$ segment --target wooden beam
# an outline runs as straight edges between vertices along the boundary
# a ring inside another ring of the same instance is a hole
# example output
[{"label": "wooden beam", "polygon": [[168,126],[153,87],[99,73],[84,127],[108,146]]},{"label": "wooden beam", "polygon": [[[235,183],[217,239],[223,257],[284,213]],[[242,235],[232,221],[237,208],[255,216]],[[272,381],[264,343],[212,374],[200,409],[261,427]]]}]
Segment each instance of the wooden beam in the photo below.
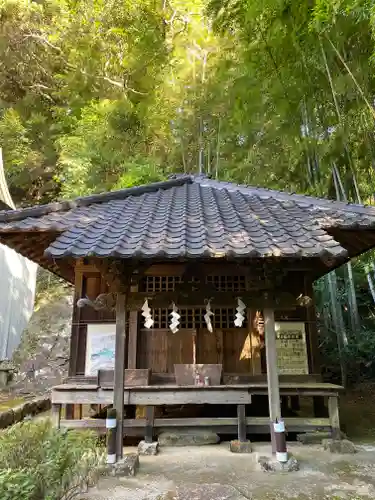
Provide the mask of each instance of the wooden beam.
[{"label": "wooden beam", "polygon": [[[154,424],[156,435],[165,430],[172,430],[177,428],[200,427],[210,427],[216,430],[220,430],[224,433],[235,433],[237,426],[237,418],[219,418],[158,418],[154,420]],[[330,430],[330,423],[328,418],[310,418],[292,417],[285,419],[285,424],[290,432],[298,432],[310,430]],[[100,431],[104,433],[106,423],[105,419],[85,419],[81,420],[61,420],[61,428],[88,429],[92,429]],[[259,433],[264,434],[269,431],[269,421],[268,417],[246,417],[246,433]],[[123,425],[127,435],[143,436],[146,423],[146,419],[124,419]]]},{"label": "wooden beam", "polygon": [[[260,386],[244,387],[240,390],[228,386],[228,390],[223,390],[219,387],[211,388],[210,392],[205,395],[204,391],[192,390],[182,391],[175,387],[169,390],[165,388],[149,386],[151,387],[140,390],[137,388],[132,389],[126,388],[124,392],[125,403],[130,405],[196,404],[251,404],[251,395],[268,395],[267,387]],[[95,404],[108,405],[113,403],[114,398],[112,389],[90,389],[88,385],[79,389],[72,387],[65,390],[52,389],[52,403],[67,404]],[[280,386],[280,394],[287,396],[293,396],[298,395],[302,397],[319,396],[334,397],[338,397],[338,390],[333,387],[324,389],[312,388],[301,389]]]},{"label": "wooden beam", "polygon": [[90,262],[88,263],[84,263],[84,259],[79,259],[76,263],[75,269],[82,273],[83,274],[87,275],[88,274],[100,274],[100,270],[94,263]]},{"label": "wooden beam", "polygon": [[246,304],[251,304],[252,308],[257,309],[269,308],[282,310],[294,308],[301,305],[302,299],[295,297],[289,293],[265,293],[246,291],[248,292],[214,292],[210,289],[204,290],[205,289],[197,290],[174,292],[130,292],[128,296],[127,307],[131,309],[139,309],[147,298],[151,307],[168,307],[174,301],[178,306],[201,307],[205,305],[205,300],[210,297],[213,307],[226,307],[237,303],[237,299],[240,295],[242,299]]},{"label": "wooden beam", "polygon": [[276,333],[275,328],[274,311],[271,309],[264,309],[265,336],[267,371],[267,378],[268,392],[270,416],[271,422],[281,418],[280,395],[277,361]]},{"label": "wooden beam", "polygon": [[124,294],[117,294],[116,313],[116,330],[115,353],[114,393],[114,407],[117,413],[116,453],[118,458],[122,458],[123,454],[123,430],[124,408],[124,385],[125,365],[126,353],[125,355],[126,345],[126,298]]}]

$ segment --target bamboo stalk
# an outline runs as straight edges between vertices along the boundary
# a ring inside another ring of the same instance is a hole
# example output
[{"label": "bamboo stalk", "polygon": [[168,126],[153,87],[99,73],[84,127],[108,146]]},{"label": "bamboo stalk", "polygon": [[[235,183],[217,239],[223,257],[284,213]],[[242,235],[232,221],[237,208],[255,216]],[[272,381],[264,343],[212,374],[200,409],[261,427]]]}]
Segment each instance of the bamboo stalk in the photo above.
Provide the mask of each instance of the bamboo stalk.
[{"label": "bamboo stalk", "polygon": [[[349,261],[346,265],[346,270],[348,285],[348,289],[349,311],[350,323],[351,329],[354,334],[359,334],[361,327],[361,323],[359,313],[354,281],[353,271],[351,262]],[[341,178],[338,169],[336,165],[333,165],[333,172],[337,179],[337,184],[341,191],[341,196],[344,202],[348,202],[348,201]],[[340,200],[340,193],[337,189],[336,194],[337,199]]]},{"label": "bamboo stalk", "polygon": [[335,271],[333,271],[327,275],[328,287],[330,296],[331,308],[331,312],[332,316],[333,324],[336,334],[338,348],[340,364],[342,385],[345,387],[347,378],[346,371],[346,364],[344,359],[343,350],[343,337],[340,331],[341,327],[341,319],[340,321],[341,307],[339,311],[339,305],[337,301],[337,284],[336,275]]},{"label": "bamboo stalk", "polygon": [[[349,312],[350,322],[352,332],[357,333],[360,331],[361,326],[356,295],[354,281],[352,266],[351,262],[349,261],[346,266],[346,271],[348,287]],[[341,115],[338,103],[331,73],[322,42],[320,39],[321,50],[329,82],[339,124],[341,124]],[[337,200],[341,200],[348,202],[344,187],[337,166],[333,165],[333,175],[335,186]],[[347,151],[349,162],[350,160],[350,156]]]},{"label": "bamboo stalk", "polygon": [[327,39],[338,57],[345,68],[352,79],[357,88],[365,102],[371,113],[374,118],[375,118],[375,111],[365,95],[363,89],[362,89],[354,75],[338,50],[331,40],[328,35],[326,35]]},{"label": "bamboo stalk", "polygon": [[374,284],[372,280],[371,274],[369,266],[366,265],[365,270],[366,275],[369,287],[372,297],[374,303],[375,305],[375,289]]},{"label": "bamboo stalk", "polygon": [[218,179],[219,164],[220,154],[220,132],[221,124],[221,120],[219,117],[218,124],[217,140],[216,151],[216,157],[215,174],[215,178]]}]

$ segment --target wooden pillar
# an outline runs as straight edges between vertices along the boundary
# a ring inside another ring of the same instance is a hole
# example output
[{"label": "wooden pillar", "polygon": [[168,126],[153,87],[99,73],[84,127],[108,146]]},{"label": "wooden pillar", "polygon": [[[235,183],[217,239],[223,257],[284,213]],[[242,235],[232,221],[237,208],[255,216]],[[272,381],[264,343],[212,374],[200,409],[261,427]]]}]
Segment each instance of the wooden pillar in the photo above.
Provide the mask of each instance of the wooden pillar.
[{"label": "wooden pillar", "polygon": [[107,455],[107,464],[112,464],[116,463],[116,457],[117,459],[116,450],[116,432],[117,426],[116,411],[113,407],[107,410],[106,429],[107,435],[106,433]]},{"label": "wooden pillar", "polygon": [[268,387],[269,411],[270,415],[272,447],[273,452],[276,452],[272,422],[274,422],[281,419],[281,411],[280,400],[279,383],[277,363],[276,334],[275,329],[274,310],[266,308],[264,311],[265,344],[266,348],[267,381]]},{"label": "wooden pillar", "polygon": [[153,437],[154,417],[154,406],[146,406],[146,417],[145,438],[145,442],[148,443],[152,443],[153,441]]},{"label": "wooden pillar", "polygon": [[238,440],[241,442],[245,442],[247,441],[246,436],[246,408],[244,404],[241,404],[237,405],[238,426]]},{"label": "wooden pillar", "polygon": [[341,439],[340,422],[339,418],[338,397],[336,396],[330,396],[328,399],[328,410],[332,436],[333,439]]},{"label": "wooden pillar", "polygon": [[126,309],[126,298],[124,294],[118,293],[117,295],[116,310],[116,331],[115,354],[114,387],[114,407],[116,411],[117,419],[116,446],[116,450],[117,460],[123,457],[123,431],[124,409],[124,387],[125,361],[127,358]]},{"label": "wooden pillar", "polygon": [[[72,318],[72,323],[70,345],[70,354],[68,375],[73,376],[77,375],[78,369],[78,361],[80,326],[82,312],[82,308],[78,308],[77,303],[78,299],[84,296],[86,292],[85,287],[86,283],[82,271],[75,265],[75,275],[73,307]],[[65,419],[74,419],[74,404],[67,404],[65,407]]]}]

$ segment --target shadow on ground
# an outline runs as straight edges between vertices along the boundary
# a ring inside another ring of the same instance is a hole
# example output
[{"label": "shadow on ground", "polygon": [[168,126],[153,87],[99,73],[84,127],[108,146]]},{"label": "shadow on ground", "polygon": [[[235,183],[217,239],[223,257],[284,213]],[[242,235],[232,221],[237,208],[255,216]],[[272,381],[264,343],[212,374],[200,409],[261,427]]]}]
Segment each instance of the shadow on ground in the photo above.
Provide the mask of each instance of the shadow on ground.
[{"label": "shadow on ground", "polygon": [[[136,478],[110,478],[102,479],[98,486],[82,497],[85,500],[225,500],[306,500],[341,499],[354,500],[375,498],[375,463],[374,458],[375,446],[361,445],[357,454],[348,456],[332,455],[325,451],[319,446],[303,446],[293,442],[289,448],[300,461],[301,470],[293,473],[267,473],[257,470],[255,457],[256,453],[249,455],[230,454],[228,442],[215,446],[162,449],[158,456],[141,457],[141,465]],[[269,451],[269,444],[257,444],[254,449],[261,454]]]}]

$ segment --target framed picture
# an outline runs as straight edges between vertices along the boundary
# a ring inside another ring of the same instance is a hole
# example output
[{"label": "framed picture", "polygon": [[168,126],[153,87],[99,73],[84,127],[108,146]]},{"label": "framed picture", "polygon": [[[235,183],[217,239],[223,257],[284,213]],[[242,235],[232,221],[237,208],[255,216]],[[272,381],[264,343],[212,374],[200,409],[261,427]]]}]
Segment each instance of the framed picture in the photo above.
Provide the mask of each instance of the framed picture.
[{"label": "framed picture", "polygon": [[309,373],[305,326],[305,322],[276,322],[275,325],[278,362],[278,368],[279,374],[295,374],[297,375]]},{"label": "framed picture", "polygon": [[85,376],[96,376],[99,369],[104,369],[113,370],[115,363],[115,342],[116,332],[115,334],[116,325],[111,323],[105,323],[101,324],[87,324],[87,331],[86,355],[85,370]]}]

